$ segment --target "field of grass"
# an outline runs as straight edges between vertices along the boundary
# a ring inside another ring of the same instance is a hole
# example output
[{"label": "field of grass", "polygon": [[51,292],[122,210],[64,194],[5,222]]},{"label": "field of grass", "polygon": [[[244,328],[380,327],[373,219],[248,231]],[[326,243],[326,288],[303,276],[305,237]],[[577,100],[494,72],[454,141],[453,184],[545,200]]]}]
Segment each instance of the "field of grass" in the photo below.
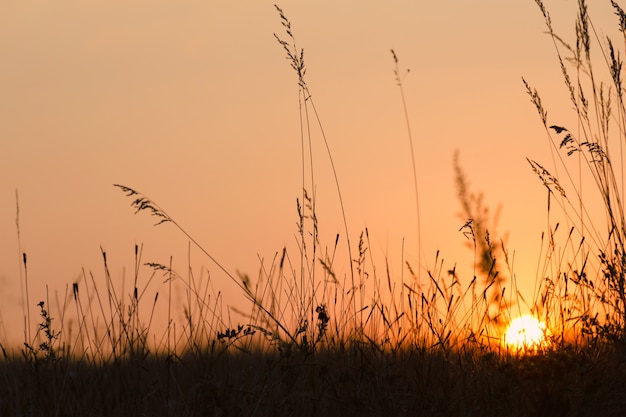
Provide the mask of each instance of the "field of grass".
[{"label": "field of grass", "polygon": [[[571,127],[549,119],[538,91],[525,79],[523,83],[553,146],[553,162],[527,160],[546,192],[549,228],[544,235],[534,299],[525,299],[518,291],[505,243],[497,234],[479,195],[473,193],[457,158],[455,164],[458,196],[466,222],[461,229],[475,258],[474,276],[464,278],[445,266],[437,252],[432,270],[408,262],[401,276],[392,276],[387,265],[375,265],[370,253],[370,232],[365,228],[356,243],[347,239],[349,228],[331,150],[307,83],[304,51],[297,47],[293,27],[281,8],[275,7],[285,32],[275,36],[297,76],[302,131],[302,194],[298,199],[298,254],[283,250],[254,280],[226,269],[150,197],[127,185],[114,185],[129,198],[133,209],[179,229],[205,256],[213,269],[231,280],[248,302],[237,319],[224,312],[219,290],[214,290],[210,279],[176,271],[167,265],[141,262],[141,246],[135,248],[134,280],[130,294],[118,293],[103,250],[104,278],[88,275],[68,289],[58,317],[53,316],[50,301],[28,300],[27,254],[22,257],[27,303],[38,306],[39,328],[26,327],[23,346],[0,345],[0,416],[333,416],[434,415],[529,416],[626,415],[626,229],[623,200],[626,111],[623,100],[621,56],[610,39],[598,39],[584,0],[579,0],[574,43],[553,32],[551,16],[540,0],[536,0],[560,65],[577,125]],[[333,173],[345,230],[332,242],[319,242],[311,142],[322,139]],[[539,339],[530,339],[530,329],[523,329],[524,343],[513,344],[506,330],[524,305],[542,325]],[[167,322],[159,327],[153,320],[159,294],[149,300],[145,290],[153,279],[166,282]],[[404,92],[402,62],[393,50],[390,56],[406,117],[408,148],[414,161],[414,142]],[[421,242],[419,181],[413,164],[417,233]],[[612,0],[621,34],[626,42],[626,13]],[[182,305],[173,299],[172,285],[182,286],[185,296]],[[337,259],[347,257],[348,270],[337,270]],[[583,177],[597,188],[582,190]],[[597,205],[605,217],[588,214]]]}]

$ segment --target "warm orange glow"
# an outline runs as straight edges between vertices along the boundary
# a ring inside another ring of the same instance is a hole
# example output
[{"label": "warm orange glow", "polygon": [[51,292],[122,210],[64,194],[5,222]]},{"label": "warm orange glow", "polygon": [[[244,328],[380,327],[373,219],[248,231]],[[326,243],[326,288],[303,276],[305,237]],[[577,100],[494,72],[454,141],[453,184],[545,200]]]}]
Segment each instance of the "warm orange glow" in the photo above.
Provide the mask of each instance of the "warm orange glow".
[{"label": "warm orange glow", "polygon": [[547,337],[549,333],[545,323],[530,315],[524,315],[512,321],[504,337],[504,341],[507,346],[517,349],[535,349],[545,347],[549,344]]}]

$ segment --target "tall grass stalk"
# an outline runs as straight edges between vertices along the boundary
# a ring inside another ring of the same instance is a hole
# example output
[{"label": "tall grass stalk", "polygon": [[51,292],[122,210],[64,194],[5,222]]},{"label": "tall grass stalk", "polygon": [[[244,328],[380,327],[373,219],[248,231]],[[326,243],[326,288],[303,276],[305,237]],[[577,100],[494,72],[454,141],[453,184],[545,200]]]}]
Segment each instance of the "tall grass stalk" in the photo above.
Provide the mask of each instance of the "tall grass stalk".
[{"label": "tall grass stalk", "polygon": [[410,150],[412,166],[416,209],[417,232],[418,248],[418,269],[417,274],[418,280],[421,284],[421,274],[422,266],[421,257],[423,251],[421,237],[421,223],[417,169],[415,157],[413,138],[410,120],[404,92],[403,81],[410,70],[407,69],[404,75],[400,70],[399,61],[395,50],[391,49],[392,58],[393,58],[395,66],[394,73],[400,92],[403,110],[407,132]]},{"label": "tall grass stalk", "polygon": [[26,343],[31,340],[30,327],[30,303],[28,299],[28,287],[27,278],[25,278],[26,268],[26,256],[22,249],[20,225],[20,210],[18,189],[15,190],[16,212],[16,218],[15,220],[17,237],[18,253],[19,264],[20,290],[21,301],[22,305],[25,324],[24,328],[25,332],[24,337],[24,342]]},{"label": "tall grass stalk", "polygon": [[[350,273],[352,288],[356,288],[354,269],[352,265],[352,251],[346,212],[337,171],[328,140],[314,101],[305,78],[306,70],[304,62],[304,50],[297,47],[296,41],[291,29],[291,23],[282,10],[278,5],[274,5],[279,15],[289,41],[284,40],[274,33],[274,37],[284,49],[287,58],[298,77],[298,95],[301,132],[302,156],[302,181],[304,186],[305,180],[304,150],[306,141],[309,149],[309,157],[311,188],[312,196],[310,200],[313,223],[313,255],[311,261],[311,288],[316,288],[315,278],[316,248],[317,228],[315,206],[316,199],[315,190],[316,185],[314,177],[312,143],[309,115],[309,105],[312,110],[315,122],[322,138],[331,167],[339,202],[346,237],[347,253],[350,265]],[[304,239],[301,231],[302,252],[305,252]],[[306,194],[303,190],[303,203],[306,199]],[[354,312],[356,310],[356,299],[353,303]],[[358,324],[355,317],[355,328],[363,323]],[[305,268],[300,268],[302,273]]]}]

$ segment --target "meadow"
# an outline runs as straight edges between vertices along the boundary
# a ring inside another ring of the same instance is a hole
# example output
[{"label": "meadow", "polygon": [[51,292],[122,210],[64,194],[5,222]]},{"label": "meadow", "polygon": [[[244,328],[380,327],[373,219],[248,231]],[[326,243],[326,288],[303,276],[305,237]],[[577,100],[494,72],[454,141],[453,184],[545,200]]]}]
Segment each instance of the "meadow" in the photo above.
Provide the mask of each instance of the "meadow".
[{"label": "meadow", "polygon": [[[457,158],[454,165],[458,197],[465,223],[460,230],[474,256],[474,276],[461,276],[436,253],[433,269],[424,269],[420,253],[416,264],[406,260],[400,277],[392,274],[388,265],[375,264],[367,228],[357,241],[350,241],[349,216],[343,206],[341,181],[335,170],[332,147],[307,82],[304,51],[296,44],[296,29],[281,8],[275,8],[284,32],[274,35],[295,75],[299,91],[302,193],[296,203],[298,252],[282,251],[268,264],[263,264],[256,279],[228,270],[157,202],[130,185],[114,184],[138,215],[151,216],[157,227],[176,227],[206,258],[209,268],[228,277],[248,304],[227,308],[209,275],[177,271],[169,265],[143,262],[141,245],[136,245],[131,291],[120,291],[104,250],[102,276],[85,273],[83,279],[68,286],[57,314],[50,300],[31,300],[28,293],[28,254],[21,255],[27,305],[36,306],[40,324],[35,329],[25,324],[23,345],[0,344],[0,416],[114,416],[295,415],[299,416],[464,415],[626,415],[626,333],[626,229],[624,213],[624,150],[626,121],[621,54],[613,40],[599,37],[584,0],[579,0],[573,41],[553,31],[551,15],[541,0],[536,1],[569,94],[564,100],[573,113],[573,126],[550,118],[536,86],[521,79],[553,150],[553,161],[527,161],[538,180],[538,191],[546,194],[548,226],[542,240],[534,295],[526,297],[519,291],[508,248],[493,226],[493,219],[480,194],[473,190]],[[345,229],[331,242],[320,241],[312,143],[321,140],[331,170]],[[428,239],[421,232],[419,181],[415,163],[416,146],[403,89],[406,74],[399,51],[390,50],[389,58],[406,118],[407,149],[414,165],[406,180],[413,182],[418,241]],[[528,309],[539,327],[510,330],[511,322]],[[612,0],[618,27],[626,45],[626,12]],[[167,290],[151,298],[150,284],[160,280]],[[166,323],[153,322],[165,296]],[[182,290],[182,301],[175,296],[174,286]]]}]

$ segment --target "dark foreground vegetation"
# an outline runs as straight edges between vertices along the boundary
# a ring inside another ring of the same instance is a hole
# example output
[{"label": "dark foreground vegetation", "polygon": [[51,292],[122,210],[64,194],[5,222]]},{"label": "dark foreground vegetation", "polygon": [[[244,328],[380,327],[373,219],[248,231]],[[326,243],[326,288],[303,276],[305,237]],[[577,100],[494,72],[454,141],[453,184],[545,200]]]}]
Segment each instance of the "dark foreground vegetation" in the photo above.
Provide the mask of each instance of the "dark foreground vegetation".
[{"label": "dark foreground vegetation", "polygon": [[619,416],[626,414],[626,369],[624,349],[597,347],[576,351],[558,350],[539,355],[503,355],[483,352],[445,353],[441,351],[410,350],[398,352],[381,352],[373,345],[355,344],[350,347],[307,355],[296,352],[277,354],[230,352],[214,353],[200,352],[173,359],[152,356],[110,362],[96,365],[80,361],[67,360],[32,362],[17,357],[0,363],[0,415],[7,416],[367,416]]}]

